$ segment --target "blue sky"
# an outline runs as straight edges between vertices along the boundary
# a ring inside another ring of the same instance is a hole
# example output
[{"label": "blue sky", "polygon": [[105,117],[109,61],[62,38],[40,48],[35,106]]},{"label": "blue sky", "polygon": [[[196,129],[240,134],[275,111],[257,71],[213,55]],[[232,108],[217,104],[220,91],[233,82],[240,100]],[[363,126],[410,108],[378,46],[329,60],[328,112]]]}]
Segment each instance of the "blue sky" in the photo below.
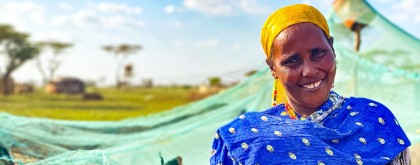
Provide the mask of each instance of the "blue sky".
[{"label": "blue sky", "polygon": [[[85,80],[98,81],[100,85],[112,85],[115,81],[116,64],[114,56],[101,50],[102,45],[126,43],[143,45],[144,49],[127,58],[126,62],[134,65],[134,76],[130,81],[135,84],[140,83],[143,78],[153,79],[156,84],[201,84],[206,82],[208,77],[220,75],[225,82],[231,82],[243,78],[245,73],[253,69],[257,69],[264,65],[264,56],[260,44],[259,34],[262,25],[269,14],[282,6],[294,3],[310,3],[326,14],[331,6],[333,0],[301,0],[297,1],[247,0],[177,0],[99,1],[92,0],[76,1],[57,1],[49,0],[27,1],[11,1],[0,0],[0,23],[13,25],[17,30],[30,33],[32,41],[54,40],[73,43],[74,47],[67,49],[60,58],[61,64],[56,75],[78,77]],[[416,0],[369,0],[368,2],[386,17],[408,32],[420,39],[420,2]],[[12,75],[17,82],[39,82],[42,78],[36,67],[35,62],[28,62]],[[45,51],[41,56],[41,60],[48,60],[52,52]],[[0,64],[4,65],[3,58]]]}]

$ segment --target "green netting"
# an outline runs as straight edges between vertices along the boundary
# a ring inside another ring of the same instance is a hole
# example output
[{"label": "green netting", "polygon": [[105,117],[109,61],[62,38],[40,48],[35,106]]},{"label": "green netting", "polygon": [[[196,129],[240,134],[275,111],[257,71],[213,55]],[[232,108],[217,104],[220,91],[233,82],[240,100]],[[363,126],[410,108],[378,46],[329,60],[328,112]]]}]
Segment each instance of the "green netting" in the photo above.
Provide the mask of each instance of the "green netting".
[{"label": "green netting", "polygon": [[[260,111],[270,107],[272,80],[268,67],[263,66],[261,70],[243,82],[223,92],[203,100],[153,115],[112,122],[100,122],[66,121],[16,116],[4,113],[0,113],[0,145],[5,147],[9,152],[15,163],[29,163],[34,165],[53,164],[161,164],[159,152],[166,161],[177,156],[182,156],[185,164],[208,164],[210,147],[216,129],[240,114],[247,111]],[[420,41],[404,32],[382,17],[363,1],[349,1],[353,4],[346,10],[357,14],[360,10],[369,13],[369,17],[360,17],[369,25],[362,30],[362,44],[360,53],[354,53],[354,34],[343,25],[345,14],[333,12],[328,20],[335,40],[335,49],[337,56],[337,76],[334,90],[346,96],[352,96],[367,97],[381,102],[390,108],[396,116],[412,142],[416,143],[420,141],[420,120],[415,120],[420,118],[420,78],[418,74],[420,70]]]}]

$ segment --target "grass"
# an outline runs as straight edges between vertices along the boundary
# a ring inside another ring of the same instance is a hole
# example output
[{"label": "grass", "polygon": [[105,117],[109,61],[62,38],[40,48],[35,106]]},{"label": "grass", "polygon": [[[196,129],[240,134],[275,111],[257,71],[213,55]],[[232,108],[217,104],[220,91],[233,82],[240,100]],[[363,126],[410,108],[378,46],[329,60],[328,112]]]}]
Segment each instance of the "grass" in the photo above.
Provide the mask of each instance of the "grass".
[{"label": "grass", "polygon": [[82,99],[81,95],[71,96],[60,94],[47,94],[40,90],[30,94],[17,94],[9,96],[0,96],[0,112],[5,112],[22,116],[40,117],[69,120],[117,120],[126,118],[146,115],[167,110],[176,106],[185,104],[189,102],[188,96],[192,90],[179,87],[178,88],[162,87],[157,88],[138,88],[127,90],[117,90],[113,88],[95,89],[94,91],[103,95],[104,100],[91,100],[87,101]]}]

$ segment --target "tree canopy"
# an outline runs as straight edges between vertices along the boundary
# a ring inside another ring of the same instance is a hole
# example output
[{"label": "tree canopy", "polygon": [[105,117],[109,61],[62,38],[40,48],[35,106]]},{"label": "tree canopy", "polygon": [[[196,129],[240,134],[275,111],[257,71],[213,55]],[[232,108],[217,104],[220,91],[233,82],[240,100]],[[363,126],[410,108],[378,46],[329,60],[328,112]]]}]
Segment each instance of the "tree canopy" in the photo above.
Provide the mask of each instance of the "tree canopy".
[{"label": "tree canopy", "polygon": [[[69,48],[73,46],[73,44],[65,42],[50,40],[52,41],[48,41],[38,42],[37,44],[41,49],[50,48],[52,51],[53,55],[49,60],[48,58],[45,68],[40,58],[37,58],[37,65],[38,69],[43,77],[44,81],[44,83],[53,81],[55,74],[61,63],[60,63],[59,59],[59,55],[63,53],[64,50]],[[47,74],[45,70],[49,71],[48,72],[48,76]]]},{"label": "tree canopy", "polygon": [[106,45],[102,47],[102,51],[103,50],[109,53],[113,54],[118,58],[116,62],[117,63],[116,74],[116,87],[118,88],[120,87],[122,83],[120,78],[121,76],[122,64],[123,66],[124,61],[127,57],[127,56],[131,54],[135,54],[140,50],[142,49],[142,46],[134,44],[121,44],[117,45]]},{"label": "tree canopy", "polygon": [[29,35],[25,33],[16,31],[12,26],[8,25],[4,25],[0,24],[0,45],[1,55],[4,55],[6,60],[4,65],[5,67],[1,74],[2,80],[3,94],[7,95],[13,93],[12,85],[10,81],[11,75],[15,70],[21,66],[26,62],[31,59],[32,59],[38,55],[40,51],[39,47],[32,43],[28,39]]}]

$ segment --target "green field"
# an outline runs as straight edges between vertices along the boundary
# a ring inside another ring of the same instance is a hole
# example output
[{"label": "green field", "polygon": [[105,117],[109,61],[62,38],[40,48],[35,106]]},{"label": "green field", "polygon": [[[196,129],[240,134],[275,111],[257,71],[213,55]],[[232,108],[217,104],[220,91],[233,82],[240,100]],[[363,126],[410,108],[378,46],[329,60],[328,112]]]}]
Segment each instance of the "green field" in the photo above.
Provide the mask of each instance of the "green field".
[{"label": "green field", "polygon": [[162,87],[158,88],[140,88],[120,90],[116,90],[115,88],[95,89],[94,91],[101,94],[103,96],[103,100],[83,100],[81,95],[76,95],[72,96],[60,94],[48,94],[41,90],[28,94],[17,94],[9,96],[0,96],[0,112],[5,112],[23,116],[41,117],[70,120],[115,120],[145,115],[160,112],[172,108],[176,106],[185,104],[189,102],[189,93],[193,90],[179,87]]}]

